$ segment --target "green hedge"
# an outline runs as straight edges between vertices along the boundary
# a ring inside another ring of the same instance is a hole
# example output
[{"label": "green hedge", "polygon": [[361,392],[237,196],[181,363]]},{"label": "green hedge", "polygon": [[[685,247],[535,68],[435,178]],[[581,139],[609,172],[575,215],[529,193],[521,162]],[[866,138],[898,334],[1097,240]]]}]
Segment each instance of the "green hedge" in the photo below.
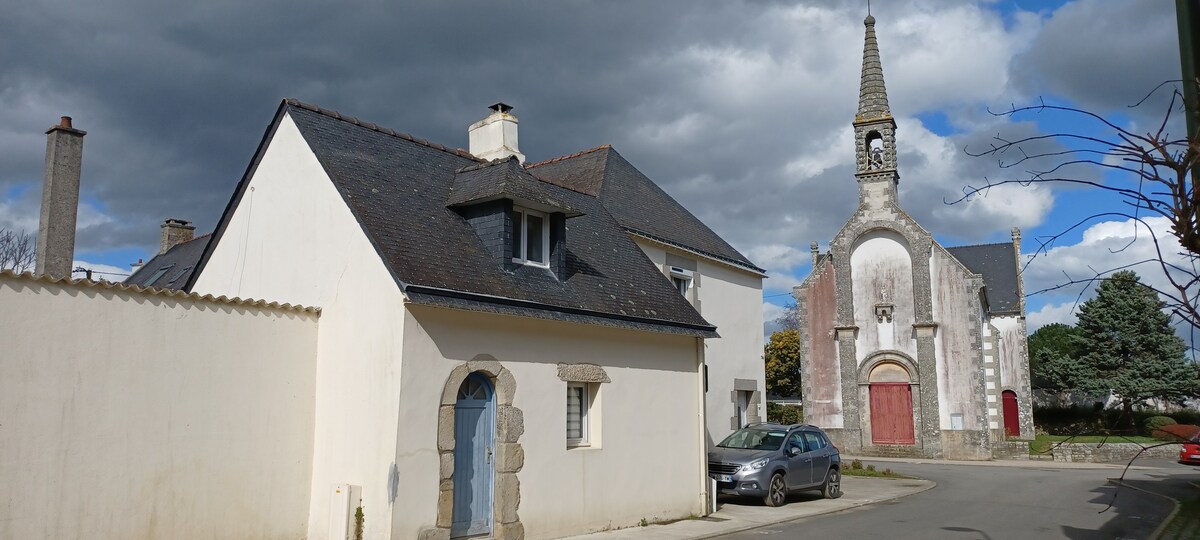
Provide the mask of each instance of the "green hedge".
[{"label": "green hedge", "polygon": [[788,425],[802,423],[803,421],[803,411],[801,407],[783,405],[767,402],[767,421]]},{"label": "green hedge", "polygon": [[[1122,411],[1118,408],[1110,408],[1097,410],[1091,407],[1040,407],[1034,409],[1034,423],[1039,430],[1052,435],[1069,435],[1111,433],[1128,430],[1122,427],[1127,424],[1122,417]],[[1158,427],[1175,423],[1200,425],[1200,411],[1188,410],[1172,411],[1168,417],[1157,411],[1149,410],[1134,410],[1133,424],[1136,428],[1126,435],[1152,436],[1152,432]]]}]

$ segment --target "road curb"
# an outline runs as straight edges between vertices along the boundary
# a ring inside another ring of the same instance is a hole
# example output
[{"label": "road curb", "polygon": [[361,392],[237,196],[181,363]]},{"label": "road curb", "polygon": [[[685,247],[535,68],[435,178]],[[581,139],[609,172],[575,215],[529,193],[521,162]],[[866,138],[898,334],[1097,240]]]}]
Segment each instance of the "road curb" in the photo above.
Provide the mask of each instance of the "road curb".
[{"label": "road curb", "polygon": [[1107,479],[1111,484],[1168,499],[1172,502],[1174,506],[1172,511],[1168,515],[1149,536],[1147,540],[1156,540],[1161,536],[1165,529],[1178,513],[1180,509],[1180,502],[1173,497],[1164,494],[1158,493],[1137,487],[1117,479]]},{"label": "road curb", "polygon": [[784,523],[788,523],[818,516],[830,515],[871,505],[889,502],[927,491],[937,487],[936,482],[922,478],[916,478],[929,484],[920,489],[892,497],[877,500],[861,502],[848,506],[815,513],[802,516],[790,517],[766,523],[758,523],[743,527],[731,529],[706,535],[694,537],[693,540],[704,540],[729,535]]}]

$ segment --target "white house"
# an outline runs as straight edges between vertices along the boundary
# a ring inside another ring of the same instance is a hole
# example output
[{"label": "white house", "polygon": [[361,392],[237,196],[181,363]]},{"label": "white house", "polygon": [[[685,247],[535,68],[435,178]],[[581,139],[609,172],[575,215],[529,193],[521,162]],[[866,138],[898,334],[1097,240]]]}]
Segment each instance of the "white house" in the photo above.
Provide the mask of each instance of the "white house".
[{"label": "white house", "polygon": [[[126,281],[131,285],[174,288],[215,297],[267,298],[321,308],[316,331],[310,493],[306,521],[307,539],[339,537],[361,505],[366,538],[445,538],[489,533],[498,538],[546,538],[707,512],[706,447],[746,422],[762,419],[761,284],[764,274],[608,146],[526,167],[517,144],[516,118],[504,104],[470,129],[471,153],[446,147],[297,101],[283,101],[212,236],[193,239],[178,230],[187,223],[167,220],[162,251]],[[653,463],[654,475],[634,466],[652,456],[671,456]]]}]

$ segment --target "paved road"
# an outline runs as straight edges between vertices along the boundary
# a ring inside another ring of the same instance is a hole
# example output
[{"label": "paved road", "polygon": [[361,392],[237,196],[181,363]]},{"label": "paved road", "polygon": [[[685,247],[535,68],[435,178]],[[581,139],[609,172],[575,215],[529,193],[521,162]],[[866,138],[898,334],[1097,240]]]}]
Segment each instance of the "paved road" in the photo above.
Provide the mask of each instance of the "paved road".
[{"label": "paved road", "polygon": [[[937,481],[937,488],[892,502],[770,526],[720,537],[727,540],[775,538],[860,538],[980,540],[1022,539],[1147,539],[1175,507],[1169,499],[1126,488],[1118,489],[1107,481],[1120,475],[1120,469],[1069,469],[1031,466],[1026,468],[972,465],[880,463],[876,466]],[[1200,493],[1190,482],[1200,481],[1200,470],[1164,461],[1146,463],[1160,468],[1128,471],[1126,480],[1137,487],[1179,496]],[[1112,507],[1101,513],[1112,502]]]}]

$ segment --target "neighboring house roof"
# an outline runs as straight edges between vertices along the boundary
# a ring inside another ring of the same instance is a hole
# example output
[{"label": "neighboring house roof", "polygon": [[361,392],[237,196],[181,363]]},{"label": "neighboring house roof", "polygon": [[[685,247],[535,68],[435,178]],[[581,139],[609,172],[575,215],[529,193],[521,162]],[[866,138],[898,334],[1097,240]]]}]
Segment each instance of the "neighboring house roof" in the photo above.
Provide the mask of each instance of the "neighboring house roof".
[{"label": "neighboring house roof", "polygon": [[174,290],[185,290],[185,286],[189,281],[209,242],[212,234],[204,234],[186,242],[182,242],[170,248],[167,252],[157,255],[144,264],[130,276],[122,282],[126,284]]},{"label": "neighboring house roof", "polygon": [[[716,337],[715,327],[703,319],[654,266],[594,196],[535,179],[511,160],[484,162],[463,151],[434,144],[294,100],[285,100],[219,223],[212,246],[206,250],[199,272],[217,244],[284,114],[289,115],[402,290],[411,303],[710,337]],[[525,265],[508,272],[487,250],[466,219],[451,208],[462,203],[498,198],[532,199],[571,216],[566,222],[566,277],[561,280],[547,269]],[[485,185],[488,180],[501,180],[502,187]]]},{"label": "neighboring house roof", "polygon": [[751,262],[626,160],[614,149],[607,145],[594,149],[525,166],[533,175],[545,181],[599,197],[606,208],[627,231],[662,243],[679,247],[761,274],[766,272]]},{"label": "neighboring house roof", "polygon": [[972,272],[983,276],[989,313],[1015,313],[1020,311],[1019,269],[1017,267],[1017,259],[1012,242],[991,244],[973,245],[946,248],[952,255]]}]

